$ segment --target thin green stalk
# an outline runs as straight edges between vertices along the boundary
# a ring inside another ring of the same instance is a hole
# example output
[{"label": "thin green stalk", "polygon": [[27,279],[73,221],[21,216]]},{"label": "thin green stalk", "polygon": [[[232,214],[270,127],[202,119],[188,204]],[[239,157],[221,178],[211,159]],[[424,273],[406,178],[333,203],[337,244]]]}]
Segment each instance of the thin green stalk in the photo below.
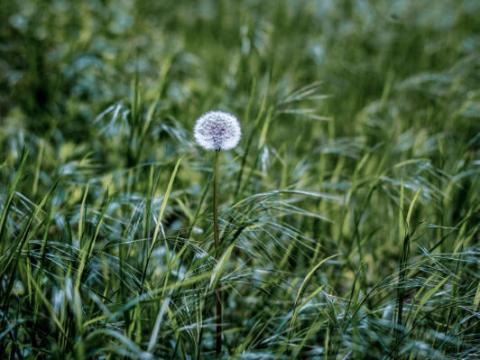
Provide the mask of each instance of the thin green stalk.
[{"label": "thin green stalk", "polygon": [[[218,259],[219,253],[219,234],[218,211],[218,169],[219,155],[220,151],[215,151],[214,159],[213,172],[213,219],[214,241],[214,255],[216,259]],[[222,347],[222,295],[220,290],[221,286],[220,281],[215,290],[215,303],[216,325],[216,354],[218,357],[221,353]]]}]

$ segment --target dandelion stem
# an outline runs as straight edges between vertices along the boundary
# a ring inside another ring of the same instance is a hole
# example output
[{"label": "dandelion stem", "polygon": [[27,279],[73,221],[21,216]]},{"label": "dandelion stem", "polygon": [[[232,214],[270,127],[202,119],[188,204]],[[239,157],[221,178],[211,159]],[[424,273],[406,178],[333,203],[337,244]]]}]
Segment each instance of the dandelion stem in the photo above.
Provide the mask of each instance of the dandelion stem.
[{"label": "dandelion stem", "polygon": [[[219,155],[220,151],[216,150],[214,155],[213,178],[213,219],[214,241],[214,255],[217,260],[220,254],[219,243],[219,234],[218,211],[218,169]],[[218,282],[215,292],[216,333],[216,353],[218,357],[221,353],[222,347],[222,295],[220,290],[221,286],[220,282]]]}]

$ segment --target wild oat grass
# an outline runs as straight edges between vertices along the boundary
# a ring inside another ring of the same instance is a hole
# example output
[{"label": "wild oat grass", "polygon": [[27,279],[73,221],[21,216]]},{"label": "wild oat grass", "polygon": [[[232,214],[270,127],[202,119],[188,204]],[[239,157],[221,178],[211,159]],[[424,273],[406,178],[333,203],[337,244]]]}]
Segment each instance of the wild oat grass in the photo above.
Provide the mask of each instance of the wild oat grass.
[{"label": "wild oat grass", "polygon": [[[216,326],[221,323],[223,359],[476,359],[480,357],[480,3],[475,0],[368,0],[182,1],[7,0],[0,2],[0,182],[0,353],[7,359],[154,359],[214,359]],[[222,154],[218,187],[218,255],[215,250],[212,204],[212,155],[194,144],[194,120],[209,109],[227,109],[240,118],[243,136],[238,146]],[[215,290],[223,293],[223,320],[215,314]]]}]

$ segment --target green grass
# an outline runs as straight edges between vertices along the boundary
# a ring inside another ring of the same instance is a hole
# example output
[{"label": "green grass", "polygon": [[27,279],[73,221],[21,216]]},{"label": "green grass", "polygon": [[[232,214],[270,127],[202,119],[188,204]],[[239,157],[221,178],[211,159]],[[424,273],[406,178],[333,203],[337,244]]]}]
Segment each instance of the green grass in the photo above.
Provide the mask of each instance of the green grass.
[{"label": "green grass", "polygon": [[[325,0],[217,1],[129,0],[117,1],[5,0],[0,5],[0,351],[5,359],[140,359],[157,358],[202,359],[215,357],[215,290],[220,283],[223,296],[223,358],[239,359],[480,359],[480,3],[475,0],[329,1]],[[220,254],[215,255],[212,216],[212,154],[194,145],[192,131],[195,118],[210,109],[223,109],[239,116],[244,137],[237,148],[220,156],[219,208]]]}]

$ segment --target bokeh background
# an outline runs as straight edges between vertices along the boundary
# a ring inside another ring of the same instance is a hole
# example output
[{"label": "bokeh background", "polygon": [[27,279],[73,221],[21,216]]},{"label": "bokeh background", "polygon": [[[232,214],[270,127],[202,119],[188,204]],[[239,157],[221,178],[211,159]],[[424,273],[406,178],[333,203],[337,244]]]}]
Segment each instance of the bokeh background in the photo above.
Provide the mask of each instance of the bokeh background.
[{"label": "bokeh background", "polygon": [[[0,3],[0,146],[1,150],[0,285],[0,346],[12,358],[213,358],[212,283],[220,282],[224,292],[224,356],[244,359],[297,358],[387,358],[464,359],[480,357],[479,217],[480,121],[480,2],[476,0],[316,0],[86,1],[4,0]],[[221,109],[238,115],[244,135],[239,147],[221,156],[221,212],[222,245],[226,255],[223,267],[212,254],[210,181],[212,155],[194,145],[191,131],[196,118],[210,109]]]}]

